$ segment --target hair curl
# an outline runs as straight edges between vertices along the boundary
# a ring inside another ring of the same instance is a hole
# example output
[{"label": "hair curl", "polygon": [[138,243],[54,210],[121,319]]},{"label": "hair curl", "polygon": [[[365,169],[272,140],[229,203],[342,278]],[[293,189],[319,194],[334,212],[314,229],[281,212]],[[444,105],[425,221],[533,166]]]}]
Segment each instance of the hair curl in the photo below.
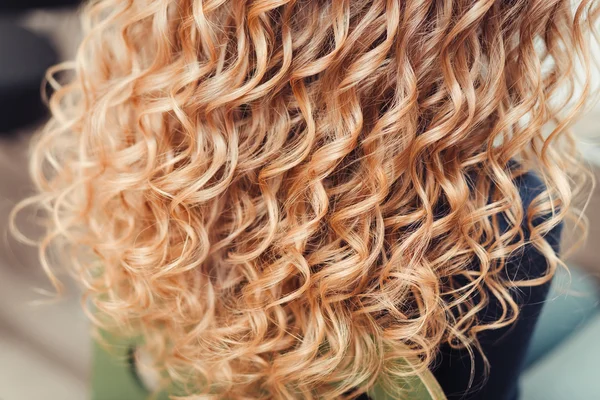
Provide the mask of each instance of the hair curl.
[{"label": "hair curl", "polygon": [[[394,361],[407,356],[419,359],[418,369],[429,367],[441,343],[477,347],[477,332],[509,325],[520,313],[509,289],[546,283],[561,262],[543,236],[574,211],[570,203],[582,172],[568,128],[590,91],[590,59],[588,43],[598,11],[594,1],[584,1],[574,10],[568,0],[253,0],[102,0],[89,3],[83,14],[85,35],[74,61],[49,70],[49,81],[56,89],[49,102],[53,117],[35,143],[30,167],[39,194],[17,207],[40,206],[48,213],[49,231],[40,244],[43,267],[58,286],[47,250],[57,246],[93,305],[95,323],[144,335],[146,348],[173,381],[189,384],[189,393],[231,398],[351,398],[367,391],[378,378],[385,382],[408,372]],[[527,243],[534,245],[549,261],[546,275],[525,281],[507,281],[501,273],[506,258]],[[546,188],[525,211],[514,178],[529,169],[542,176]],[[493,324],[479,322],[476,316],[493,295],[505,311]],[[73,69],[75,76],[62,86],[53,76],[62,69]],[[505,231],[497,226],[500,214],[510,223]],[[532,222],[541,215],[552,215],[537,225]],[[519,162],[518,170],[507,167],[512,159]],[[583,77],[582,89],[577,93],[577,77]]]}]

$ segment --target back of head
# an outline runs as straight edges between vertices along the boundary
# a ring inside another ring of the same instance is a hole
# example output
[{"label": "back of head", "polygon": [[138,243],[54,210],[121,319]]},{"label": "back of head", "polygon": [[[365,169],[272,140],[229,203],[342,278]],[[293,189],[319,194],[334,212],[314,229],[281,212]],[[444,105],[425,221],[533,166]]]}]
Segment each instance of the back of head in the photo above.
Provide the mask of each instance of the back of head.
[{"label": "back of head", "polygon": [[[85,36],[73,64],[74,78],[56,90],[50,101],[53,117],[37,142],[31,167],[41,194],[32,201],[49,211],[49,231],[42,248],[58,245],[94,305],[97,322],[145,335],[147,349],[175,381],[187,381],[193,394],[205,392],[228,398],[333,398],[358,395],[379,380],[406,373],[398,358],[417,357],[420,369],[429,366],[441,342],[477,347],[476,332],[508,325],[519,315],[508,289],[516,285],[537,285],[548,280],[560,261],[543,236],[569,214],[572,195],[582,174],[568,128],[590,91],[588,37],[597,14],[596,2],[584,1],[575,10],[568,0],[310,0],[130,0],[100,0],[89,4],[84,13]],[[527,281],[509,282],[499,272],[507,257],[525,244],[524,229],[529,231],[527,239],[548,259],[547,275]],[[525,208],[514,177],[534,169],[547,187]],[[479,325],[476,314],[492,296],[500,300],[506,312],[492,325]],[[573,96],[579,64],[584,83]],[[509,222],[508,228],[499,228],[498,216]],[[539,225],[532,222],[543,215],[552,215]]]}]

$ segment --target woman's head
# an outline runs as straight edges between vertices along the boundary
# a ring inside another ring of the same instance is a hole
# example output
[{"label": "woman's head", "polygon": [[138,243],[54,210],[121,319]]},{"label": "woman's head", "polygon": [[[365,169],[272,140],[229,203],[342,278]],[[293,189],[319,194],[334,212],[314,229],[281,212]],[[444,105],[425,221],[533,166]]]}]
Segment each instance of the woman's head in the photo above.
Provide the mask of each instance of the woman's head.
[{"label": "woman's head", "polygon": [[[584,102],[573,96],[579,64],[589,68],[587,37],[598,12],[591,0],[575,8],[566,0],[394,0],[284,1],[100,0],[89,4],[84,13],[85,36],[72,66],[75,76],[50,97],[53,118],[37,141],[32,160],[33,176],[41,194],[22,205],[37,204],[48,210],[49,230],[41,247],[58,246],[95,308],[96,321],[145,335],[147,348],[173,378],[227,398],[337,398],[348,392],[361,393],[375,381],[408,372],[397,362],[400,357],[416,356],[427,368],[441,342],[477,347],[476,332],[512,323],[519,313],[508,289],[547,282],[560,261],[542,237],[568,215],[575,180],[581,176],[567,127]],[[528,239],[548,260],[548,274],[529,281],[509,282],[500,271],[507,257],[525,244],[523,229],[530,231]],[[543,178],[547,189],[524,209],[514,177],[532,168]],[[483,325],[475,315],[494,296],[505,311],[493,324]],[[587,98],[589,78],[583,69],[582,97]],[[501,215],[510,226],[501,229],[497,221]],[[550,215],[541,225],[532,221]]]}]

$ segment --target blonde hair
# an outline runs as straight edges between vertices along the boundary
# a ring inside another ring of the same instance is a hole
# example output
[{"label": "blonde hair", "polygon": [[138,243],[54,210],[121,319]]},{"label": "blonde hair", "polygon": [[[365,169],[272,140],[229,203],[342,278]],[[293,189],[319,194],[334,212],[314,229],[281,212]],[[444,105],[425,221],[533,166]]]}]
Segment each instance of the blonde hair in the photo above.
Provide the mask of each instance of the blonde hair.
[{"label": "blonde hair", "polygon": [[[88,4],[83,15],[85,35],[74,62],[51,70],[48,78],[56,89],[49,102],[53,117],[35,143],[30,168],[39,194],[17,207],[40,206],[47,212],[49,230],[40,244],[43,266],[58,286],[47,250],[57,248],[95,309],[90,315],[98,325],[145,337],[145,347],[173,381],[186,384],[189,398],[202,394],[219,398],[353,398],[371,388],[376,380],[391,384],[396,376],[415,373],[397,360],[416,356],[418,369],[429,368],[441,343],[477,348],[477,332],[509,325],[520,313],[509,289],[546,283],[561,262],[543,236],[573,212],[571,200],[578,189],[582,171],[568,127],[590,93],[590,60],[588,42],[598,11],[593,1],[583,1],[575,11],[567,0],[339,0],[235,0],[100,0]],[[508,257],[529,242],[547,258],[547,274],[524,281],[507,280],[501,271]],[[525,211],[514,178],[531,169],[542,178],[546,188]],[[493,324],[478,322],[477,315],[493,297],[504,310]],[[62,86],[53,77],[64,66],[75,74]],[[584,78],[580,96],[575,96],[578,76]],[[502,216],[510,226],[501,230],[497,219]],[[583,64],[583,75],[576,74],[577,63]]]}]

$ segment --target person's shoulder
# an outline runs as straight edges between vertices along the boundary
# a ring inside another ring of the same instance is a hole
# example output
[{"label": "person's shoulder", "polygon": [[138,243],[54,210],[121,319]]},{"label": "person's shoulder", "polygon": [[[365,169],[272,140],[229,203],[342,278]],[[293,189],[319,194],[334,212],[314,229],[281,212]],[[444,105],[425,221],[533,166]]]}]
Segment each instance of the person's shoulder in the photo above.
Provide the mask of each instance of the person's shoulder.
[{"label": "person's shoulder", "polygon": [[[521,224],[525,240],[528,241],[530,237],[531,228],[542,224],[552,218],[552,212],[531,217],[530,212],[530,205],[541,195],[547,190],[547,185],[541,175],[533,170],[524,168],[522,165],[515,161],[511,161],[507,166],[513,174],[513,182],[518,191],[521,201],[521,206],[523,210]],[[559,222],[543,236],[550,243],[553,248],[558,249],[563,223]],[[504,214],[499,214],[500,231],[508,230],[511,224]]]},{"label": "person's shoulder", "polygon": [[[526,239],[529,239],[530,231],[531,227],[528,222],[531,217],[528,215],[530,206],[538,196],[543,194],[547,189],[547,185],[539,174],[532,170],[528,170],[521,173],[514,178],[514,183],[518,190],[521,198],[522,206],[524,211],[522,225]],[[544,236],[547,242],[552,246],[555,251],[558,251],[562,231],[564,222],[560,221],[553,226]],[[552,218],[552,212],[548,212],[547,214],[537,215],[532,219],[532,226],[536,227]]]},{"label": "person's shoulder", "polygon": [[[547,185],[542,177],[533,170],[519,170],[519,174],[513,178],[514,185],[518,190],[521,200],[523,211],[521,225],[524,245],[507,260],[506,271],[507,275],[517,280],[526,280],[544,276],[548,273],[547,256],[535,245],[531,241],[532,232],[540,225],[549,221],[554,216],[551,211],[534,216],[530,215],[530,205],[547,190]],[[551,224],[542,236],[555,253],[559,253],[561,237],[564,223],[560,220]],[[500,224],[508,227],[509,223],[503,214],[500,219]],[[542,294],[546,289],[540,288]]]},{"label": "person's shoulder", "polygon": [[539,175],[535,172],[531,170],[527,170],[514,178],[514,184],[518,189],[524,209],[527,211],[528,207],[534,200],[537,197],[546,190],[547,186]]}]

